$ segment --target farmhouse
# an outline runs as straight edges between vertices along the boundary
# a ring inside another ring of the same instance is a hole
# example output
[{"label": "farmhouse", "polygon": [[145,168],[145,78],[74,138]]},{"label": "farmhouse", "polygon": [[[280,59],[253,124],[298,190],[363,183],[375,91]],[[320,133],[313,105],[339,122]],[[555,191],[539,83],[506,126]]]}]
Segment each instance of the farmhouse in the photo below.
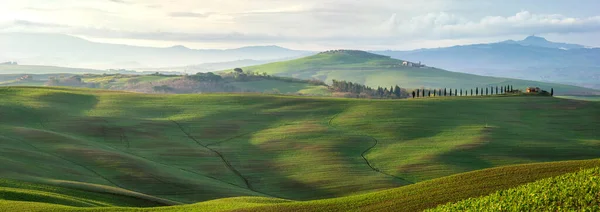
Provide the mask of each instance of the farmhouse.
[{"label": "farmhouse", "polygon": [[421,63],[422,62],[417,63],[407,62],[409,61],[405,61],[401,64],[404,66],[415,67],[424,67],[426,66]]},{"label": "farmhouse", "polygon": [[528,87],[526,90],[527,93],[537,93],[541,92],[541,89],[538,87]]}]

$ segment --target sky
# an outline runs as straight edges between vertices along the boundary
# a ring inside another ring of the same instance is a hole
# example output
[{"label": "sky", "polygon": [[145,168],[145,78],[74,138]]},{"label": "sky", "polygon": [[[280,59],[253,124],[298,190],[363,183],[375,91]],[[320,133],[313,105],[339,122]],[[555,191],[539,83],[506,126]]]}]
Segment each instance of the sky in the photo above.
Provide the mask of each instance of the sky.
[{"label": "sky", "polygon": [[442,47],[456,45],[493,42],[510,39],[522,39],[529,35],[539,35],[555,41],[581,44],[600,48],[600,14],[600,1],[595,0],[383,0],[167,0],[0,0],[0,32],[62,33],[101,42],[163,47],[177,45],[184,45],[191,48],[232,48],[254,45],[278,45],[290,48],[310,50],[343,49],[382,50],[388,49],[399,50]]}]

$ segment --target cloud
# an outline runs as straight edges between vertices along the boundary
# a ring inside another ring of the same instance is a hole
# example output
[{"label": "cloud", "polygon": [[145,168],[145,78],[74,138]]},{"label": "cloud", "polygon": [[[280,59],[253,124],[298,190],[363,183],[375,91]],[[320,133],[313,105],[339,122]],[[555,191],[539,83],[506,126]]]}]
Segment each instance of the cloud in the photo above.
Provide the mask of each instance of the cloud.
[{"label": "cloud", "polygon": [[[399,36],[417,35],[432,38],[453,38],[476,37],[531,34],[566,33],[595,32],[600,31],[600,16],[596,16],[580,18],[569,17],[558,14],[534,14],[528,11],[522,11],[510,16],[487,16],[478,20],[472,21],[458,15],[445,13],[431,13],[424,15],[414,17],[407,21],[400,21],[394,16],[382,24],[387,27],[388,33]],[[390,26],[390,22],[396,23]]]},{"label": "cloud", "polygon": [[107,0],[114,3],[126,4],[128,3],[123,0]]},{"label": "cloud", "polygon": [[[233,0],[107,0],[84,1],[64,0],[55,0],[59,3],[48,4],[43,0],[31,0],[26,3],[15,1],[9,2],[5,8],[0,8],[0,21],[5,21],[4,28],[10,28],[14,31],[42,31],[111,39],[137,39],[178,42],[259,42],[264,43],[275,42],[335,44],[341,46],[346,45],[350,48],[366,45],[403,45],[410,43],[449,40],[479,40],[487,38],[502,38],[533,34],[563,34],[600,32],[600,13],[585,9],[598,3],[590,0],[574,6],[588,12],[582,13],[562,7],[569,4],[556,0],[552,0],[542,9],[530,6],[547,1],[535,0],[525,3],[515,0],[468,1],[464,0],[372,0],[368,1],[348,0],[255,0],[251,1]],[[492,11],[482,11],[491,5],[499,8]],[[535,12],[526,10],[520,11],[521,4],[525,8],[536,8]]]},{"label": "cloud", "polygon": [[176,17],[193,18],[204,18],[210,16],[211,13],[204,13],[186,12],[172,12],[167,14],[171,17]]},{"label": "cloud", "polygon": [[70,26],[68,26],[59,24],[47,23],[35,22],[24,20],[15,20],[14,22],[13,20],[13,25],[16,26],[28,27],[37,28],[66,28]]}]

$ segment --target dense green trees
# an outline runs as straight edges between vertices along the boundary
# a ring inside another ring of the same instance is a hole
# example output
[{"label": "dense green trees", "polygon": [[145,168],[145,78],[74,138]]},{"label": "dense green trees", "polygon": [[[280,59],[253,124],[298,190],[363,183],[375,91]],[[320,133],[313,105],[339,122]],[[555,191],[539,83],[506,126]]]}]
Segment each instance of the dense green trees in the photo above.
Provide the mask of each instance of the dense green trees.
[{"label": "dense green trees", "polygon": [[[332,84],[330,87],[330,89],[336,92],[340,92],[353,94],[357,97],[364,98],[407,98],[409,95],[406,90],[399,87],[398,85],[390,87],[389,90],[386,88],[379,87],[376,89],[357,83],[345,81],[332,80]],[[415,95],[414,90],[413,92],[413,98]]]}]

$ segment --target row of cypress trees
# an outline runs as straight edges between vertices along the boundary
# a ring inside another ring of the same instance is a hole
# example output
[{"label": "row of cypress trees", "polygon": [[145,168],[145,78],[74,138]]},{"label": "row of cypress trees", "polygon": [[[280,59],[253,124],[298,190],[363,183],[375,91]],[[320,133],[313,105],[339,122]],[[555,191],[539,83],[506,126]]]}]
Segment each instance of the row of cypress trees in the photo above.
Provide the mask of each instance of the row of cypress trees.
[{"label": "row of cypress trees", "polygon": [[508,85],[506,86],[497,86],[485,87],[481,88],[477,87],[474,89],[449,89],[445,88],[441,89],[418,89],[412,92],[412,98],[425,97],[448,96],[479,96],[496,95],[510,93],[514,92],[513,85]]}]

